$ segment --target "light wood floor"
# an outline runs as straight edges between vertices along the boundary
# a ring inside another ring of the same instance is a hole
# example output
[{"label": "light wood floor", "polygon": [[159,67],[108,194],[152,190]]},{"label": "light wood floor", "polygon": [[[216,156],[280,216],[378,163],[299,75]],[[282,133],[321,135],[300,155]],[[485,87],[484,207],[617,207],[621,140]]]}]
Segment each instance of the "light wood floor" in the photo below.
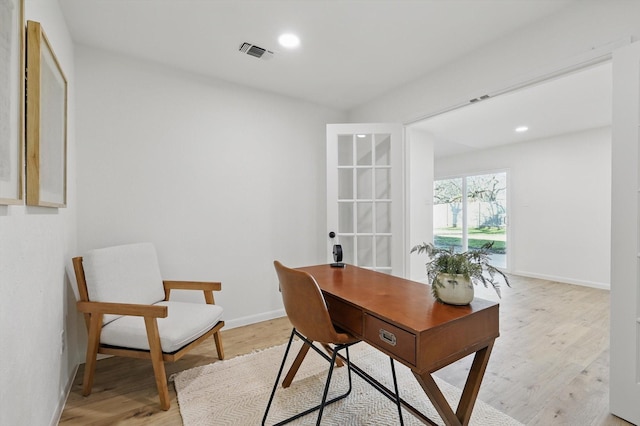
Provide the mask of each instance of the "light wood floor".
[{"label": "light wood floor", "polygon": [[[630,424],[608,414],[609,318],[609,291],[513,276],[511,289],[504,288],[500,307],[501,337],[497,339],[479,395],[480,399],[527,425],[613,426]],[[108,425],[125,424],[182,425],[174,388],[170,383],[171,405],[169,412],[160,410],[151,364],[147,361],[109,357],[98,362],[93,390],[89,397],[81,396],[82,365],[79,369],[61,418],[61,425]],[[226,359],[286,342],[291,330],[286,317],[222,332]],[[218,361],[212,339],[178,362],[167,364],[167,374]],[[464,359],[436,373],[451,384],[462,388],[471,360]],[[480,288],[477,295],[488,298],[494,297]]]}]

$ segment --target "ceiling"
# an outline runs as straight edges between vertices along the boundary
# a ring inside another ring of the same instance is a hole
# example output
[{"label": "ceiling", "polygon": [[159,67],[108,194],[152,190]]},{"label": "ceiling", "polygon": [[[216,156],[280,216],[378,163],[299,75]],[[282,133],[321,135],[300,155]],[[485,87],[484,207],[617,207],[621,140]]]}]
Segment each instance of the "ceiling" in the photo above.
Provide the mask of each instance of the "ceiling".
[{"label": "ceiling", "polygon": [[[434,154],[436,158],[508,144],[540,139],[610,125],[612,116],[612,67],[610,61],[589,68],[526,88],[481,101],[448,113],[442,114],[416,124],[415,127],[432,135],[435,141]],[[518,133],[514,130],[520,126],[525,126],[529,129],[523,133]]]},{"label": "ceiling", "polygon": [[[579,0],[238,0],[59,0],[72,37],[76,43],[148,60],[191,72],[347,111],[419,78],[472,51],[580,2]],[[604,125],[610,122],[611,88],[610,67],[604,66],[480,102],[416,125],[437,137],[436,157]],[[270,59],[258,59],[240,52],[239,47],[245,41],[275,52]],[[288,50],[278,45],[277,38],[282,32],[295,32],[302,41],[298,48]],[[531,129],[525,134],[514,135],[513,128],[525,124]]]},{"label": "ceiling", "polygon": [[[416,79],[481,46],[518,30],[562,9],[580,0],[244,0],[60,0],[65,18],[75,42],[157,62],[189,71],[344,110],[349,110]],[[239,47],[245,41],[276,52],[270,60],[257,59],[239,52]],[[278,46],[277,37],[284,32],[295,32],[301,39],[301,46],[290,51]]]}]

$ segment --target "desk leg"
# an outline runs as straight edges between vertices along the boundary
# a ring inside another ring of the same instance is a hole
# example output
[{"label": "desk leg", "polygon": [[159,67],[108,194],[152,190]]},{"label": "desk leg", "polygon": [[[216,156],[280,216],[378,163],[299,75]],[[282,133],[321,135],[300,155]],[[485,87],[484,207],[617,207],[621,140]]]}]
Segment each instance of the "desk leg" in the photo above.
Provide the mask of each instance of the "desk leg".
[{"label": "desk leg", "polygon": [[282,386],[287,389],[291,384],[300,366],[307,354],[311,346],[305,343],[301,348],[293,363],[283,381]]},{"label": "desk leg", "polygon": [[481,349],[475,353],[474,359],[461,396],[456,413],[454,413],[451,407],[440,390],[429,372],[421,374],[414,372],[414,375],[440,415],[447,426],[465,426],[469,424],[471,415],[488,362],[493,345],[493,341],[486,347]]},{"label": "desk leg", "polygon": [[442,393],[438,387],[430,373],[419,374],[414,371],[414,375],[443,420],[444,420],[446,426],[458,426],[462,424],[453,411]]},{"label": "desk leg", "polygon": [[494,342],[493,340],[488,346],[476,352],[459,404],[457,410],[456,415],[463,425],[465,425],[469,423],[472,411],[479,392],[480,386],[487,366]]}]

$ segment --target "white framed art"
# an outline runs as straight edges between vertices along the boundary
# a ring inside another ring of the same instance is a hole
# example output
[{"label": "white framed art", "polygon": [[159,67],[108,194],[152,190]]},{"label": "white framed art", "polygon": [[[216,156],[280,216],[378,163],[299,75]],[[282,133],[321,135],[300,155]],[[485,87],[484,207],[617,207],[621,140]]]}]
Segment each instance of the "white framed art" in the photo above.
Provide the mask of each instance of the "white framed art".
[{"label": "white framed art", "polygon": [[27,69],[26,120],[26,201],[27,205],[50,207],[66,207],[67,149],[67,81],[58,61],[40,23],[33,21],[27,21],[27,50],[26,65]]},{"label": "white framed art", "polygon": [[0,0],[0,205],[23,204],[23,167],[24,137],[24,94],[25,86],[24,69],[25,53],[24,30],[24,0]]}]

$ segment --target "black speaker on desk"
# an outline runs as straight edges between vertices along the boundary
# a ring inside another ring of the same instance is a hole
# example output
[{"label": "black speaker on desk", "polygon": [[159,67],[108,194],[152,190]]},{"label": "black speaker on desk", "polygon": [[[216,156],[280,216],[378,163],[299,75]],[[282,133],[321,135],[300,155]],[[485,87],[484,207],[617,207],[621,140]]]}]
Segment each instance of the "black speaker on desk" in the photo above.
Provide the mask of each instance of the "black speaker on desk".
[{"label": "black speaker on desk", "polygon": [[[342,264],[343,255],[342,248],[340,244],[334,244],[333,247],[333,255],[334,263],[329,264],[332,267],[339,268],[343,268],[346,266],[343,262]],[[331,239],[335,238],[335,231],[334,233],[333,231],[328,234]]]}]

